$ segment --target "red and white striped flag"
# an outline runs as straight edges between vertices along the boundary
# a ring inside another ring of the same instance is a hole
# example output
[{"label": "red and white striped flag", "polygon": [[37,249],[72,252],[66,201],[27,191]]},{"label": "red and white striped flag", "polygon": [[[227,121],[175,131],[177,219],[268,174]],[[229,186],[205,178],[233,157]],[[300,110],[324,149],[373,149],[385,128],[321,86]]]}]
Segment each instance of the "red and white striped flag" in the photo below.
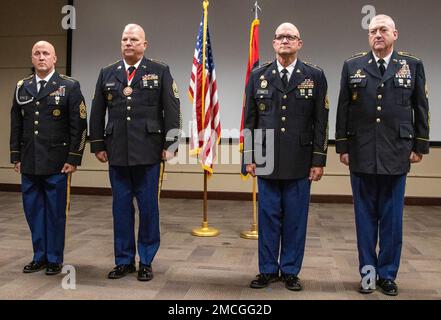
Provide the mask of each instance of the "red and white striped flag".
[{"label": "red and white striped flag", "polygon": [[193,104],[192,119],[190,131],[190,154],[198,156],[204,170],[211,174],[213,173],[213,163],[215,159],[217,146],[220,139],[221,129],[215,69],[212,53],[209,32],[207,22],[207,7],[204,0],[204,11],[197,38],[194,56],[189,89],[189,94]]}]

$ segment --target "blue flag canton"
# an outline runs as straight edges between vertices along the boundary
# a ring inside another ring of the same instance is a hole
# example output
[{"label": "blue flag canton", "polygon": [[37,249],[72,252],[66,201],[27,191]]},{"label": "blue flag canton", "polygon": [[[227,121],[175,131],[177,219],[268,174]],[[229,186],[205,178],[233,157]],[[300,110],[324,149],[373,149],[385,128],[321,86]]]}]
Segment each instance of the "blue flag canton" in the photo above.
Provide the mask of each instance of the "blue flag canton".
[{"label": "blue flag canton", "polygon": [[[209,30],[208,26],[207,25],[206,44],[206,65],[205,67],[208,71],[211,74],[214,69],[214,62],[212,52],[210,39]],[[202,56],[203,50],[203,37],[204,25],[203,20],[204,22],[204,16],[202,16],[202,20],[200,24],[199,32],[198,34],[196,46],[198,53],[198,63],[202,64],[203,54]]]}]

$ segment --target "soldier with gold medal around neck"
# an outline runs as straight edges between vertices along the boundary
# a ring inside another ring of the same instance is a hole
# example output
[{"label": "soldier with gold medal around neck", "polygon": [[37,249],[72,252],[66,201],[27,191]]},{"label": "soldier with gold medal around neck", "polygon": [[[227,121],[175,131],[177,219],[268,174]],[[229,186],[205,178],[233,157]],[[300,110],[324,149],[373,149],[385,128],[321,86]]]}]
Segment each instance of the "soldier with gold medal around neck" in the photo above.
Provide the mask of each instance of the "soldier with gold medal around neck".
[{"label": "soldier with gold medal around neck", "polygon": [[[113,196],[115,268],[108,274],[108,278],[117,279],[136,271],[135,263],[136,249],[138,247],[139,260],[138,281],[148,281],[153,278],[152,261],[159,247],[160,240],[158,198],[160,170],[160,162],[174,157],[174,148],[177,144],[180,126],[180,106],[178,90],[167,65],[144,57],[144,53],[148,45],[144,31],[140,25],[130,24],[123,30],[121,41],[122,60],[102,69],[99,75],[91,110],[90,127],[91,152],[95,154],[99,161],[109,163],[109,173]],[[135,196],[139,210],[139,229],[137,247],[135,241],[134,225],[135,223],[133,201]],[[108,123],[104,123],[108,112]]]},{"label": "soldier with gold medal around neck", "polygon": [[15,90],[11,114],[11,133],[10,140],[11,158],[15,171],[21,174],[21,186],[25,215],[31,231],[34,255],[32,261],[22,269],[24,273],[31,273],[46,269],[46,275],[53,275],[61,272],[63,260],[66,216],[68,205],[68,192],[70,176],[81,163],[87,134],[87,122],[86,107],[79,83],[72,78],[59,74],[55,69],[57,58],[54,47],[46,41],[39,41],[32,48],[32,63],[36,73],[18,82]]},{"label": "soldier with gold medal around neck", "polygon": [[[320,68],[302,61],[296,57],[303,44],[298,30],[292,23],[283,23],[277,28],[273,42],[276,60],[252,71],[246,91],[244,126],[244,162],[248,173],[258,176],[259,202],[258,220],[259,224],[259,275],[250,284],[251,288],[264,288],[281,277],[287,289],[297,291],[303,289],[299,276],[304,255],[311,182],[320,180],[326,163],[328,118],[327,83],[324,73]],[[266,162],[262,161],[262,155],[266,156]]]},{"label": "soldier with gold medal around neck", "polygon": [[[420,162],[424,154],[429,153],[429,116],[428,95],[424,68],[421,60],[412,55],[394,50],[394,43],[399,38],[394,21],[387,15],[377,15],[370,22],[368,38],[371,49],[369,53],[358,54],[345,61],[343,67],[337,114],[336,131],[336,150],[340,155],[340,161],[349,167],[354,201],[359,259],[359,270],[361,277],[371,281],[362,281],[359,289],[360,293],[373,293],[375,286],[375,279],[380,290],[387,295],[398,295],[398,287],[395,282],[399,267],[402,243],[402,223],[406,177],[412,163]],[[376,253],[379,236],[379,254]]]}]

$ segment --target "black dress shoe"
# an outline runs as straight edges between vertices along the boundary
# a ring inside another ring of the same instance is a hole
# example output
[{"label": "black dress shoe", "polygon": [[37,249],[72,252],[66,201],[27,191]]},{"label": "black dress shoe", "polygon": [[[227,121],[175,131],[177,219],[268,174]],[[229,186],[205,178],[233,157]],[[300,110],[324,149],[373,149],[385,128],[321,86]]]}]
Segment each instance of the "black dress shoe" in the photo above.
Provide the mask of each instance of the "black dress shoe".
[{"label": "black dress shoe", "polygon": [[123,277],[130,273],[132,273],[136,271],[136,267],[132,264],[127,264],[123,265],[118,265],[108,274],[108,278],[111,279],[118,279]]},{"label": "black dress shoe", "polygon": [[279,280],[279,277],[277,273],[262,273],[257,275],[255,280],[251,281],[250,286],[250,287],[255,289],[259,289],[267,287],[270,283],[275,282]]},{"label": "black dress shoe", "polygon": [[376,290],[374,289],[369,286],[366,289],[362,284],[362,282],[360,282],[360,286],[359,287],[358,292],[364,294],[370,294],[374,292]]},{"label": "black dress shoe", "polygon": [[398,288],[396,284],[393,280],[385,279],[379,279],[377,282],[377,284],[380,288],[381,292],[387,295],[392,296],[397,296],[398,294]]},{"label": "black dress shoe", "polygon": [[138,273],[137,280],[142,281],[149,281],[153,279],[153,274],[152,267],[149,265],[145,265],[140,263]]},{"label": "black dress shoe", "polygon": [[47,267],[46,268],[45,274],[48,275],[54,275],[59,274],[62,270],[62,264],[52,263],[48,263]]},{"label": "black dress shoe", "polygon": [[283,276],[283,280],[285,284],[285,288],[286,288],[289,290],[296,291],[300,291],[303,289],[302,286],[300,279],[296,276],[294,275],[290,275],[286,274],[284,275]]},{"label": "black dress shoe", "polygon": [[32,261],[23,268],[23,273],[32,273],[37,272],[46,268],[46,262],[42,262]]}]

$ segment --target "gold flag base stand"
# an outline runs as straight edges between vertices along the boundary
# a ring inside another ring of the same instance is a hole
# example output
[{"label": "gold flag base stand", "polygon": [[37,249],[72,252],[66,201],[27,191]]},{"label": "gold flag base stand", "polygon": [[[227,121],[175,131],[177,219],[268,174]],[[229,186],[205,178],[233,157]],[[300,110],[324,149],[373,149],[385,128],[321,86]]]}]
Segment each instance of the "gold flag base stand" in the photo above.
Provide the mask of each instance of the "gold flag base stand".
[{"label": "gold flag base stand", "polygon": [[251,230],[241,232],[241,237],[245,239],[256,240],[258,240],[258,237],[257,224],[252,224],[251,229]]},{"label": "gold flag base stand", "polygon": [[208,227],[208,222],[203,222],[201,228],[197,228],[193,229],[191,233],[193,236],[204,237],[214,237],[219,235],[220,233],[218,229],[210,227]]}]

